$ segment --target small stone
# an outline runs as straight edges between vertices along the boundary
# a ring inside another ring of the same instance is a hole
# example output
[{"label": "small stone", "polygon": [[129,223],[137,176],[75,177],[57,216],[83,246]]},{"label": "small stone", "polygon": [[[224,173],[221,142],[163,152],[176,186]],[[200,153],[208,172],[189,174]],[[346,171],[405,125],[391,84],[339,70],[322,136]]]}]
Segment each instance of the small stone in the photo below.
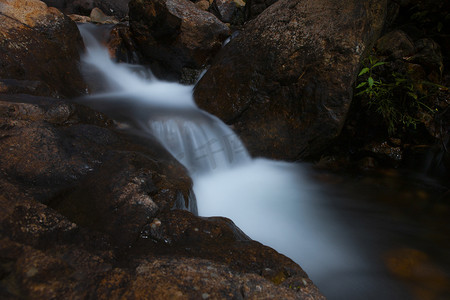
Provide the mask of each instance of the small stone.
[{"label": "small stone", "polygon": [[205,0],[200,0],[202,1],[199,1],[195,3],[196,7],[200,9],[201,10],[207,11],[209,9],[210,5],[209,1]]},{"label": "small stone", "polygon": [[161,225],[161,221],[160,220],[155,218],[151,224],[150,225],[152,229],[155,229]]},{"label": "small stone", "polygon": [[118,23],[118,20],[111,16],[107,16],[102,10],[98,8],[93,8],[90,14],[91,21],[96,23],[107,24],[114,24]]}]

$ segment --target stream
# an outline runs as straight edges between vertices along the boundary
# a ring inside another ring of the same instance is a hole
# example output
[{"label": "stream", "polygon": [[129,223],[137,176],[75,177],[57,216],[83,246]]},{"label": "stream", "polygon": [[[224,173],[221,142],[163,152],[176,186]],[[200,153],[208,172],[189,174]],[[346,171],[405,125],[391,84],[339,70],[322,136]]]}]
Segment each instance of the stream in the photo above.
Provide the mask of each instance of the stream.
[{"label": "stream", "polygon": [[[86,52],[82,59],[84,73],[96,93],[79,101],[113,117],[125,128],[133,128],[157,139],[188,171],[193,180],[196,203],[187,208],[201,216],[227,216],[251,238],[271,247],[295,261],[301,266],[328,299],[439,299],[450,298],[450,259],[449,222],[445,222],[450,212],[444,193],[449,189],[438,180],[407,173],[382,171],[364,175],[340,174],[318,170],[307,164],[283,162],[251,157],[240,140],[228,126],[215,117],[197,108],[192,96],[193,87],[159,80],[145,67],[113,62],[98,39],[108,31],[91,23],[79,26],[86,45]],[[430,210],[438,217],[429,217]]]}]

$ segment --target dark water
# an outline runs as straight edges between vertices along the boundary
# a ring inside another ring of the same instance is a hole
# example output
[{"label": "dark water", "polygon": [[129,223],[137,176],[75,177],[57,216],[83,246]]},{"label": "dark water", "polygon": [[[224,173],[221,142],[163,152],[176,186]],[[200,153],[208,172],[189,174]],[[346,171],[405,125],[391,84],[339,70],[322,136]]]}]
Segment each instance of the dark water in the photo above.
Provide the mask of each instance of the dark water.
[{"label": "dark water", "polygon": [[343,282],[338,279],[332,284],[334,275],[339,278],[340,274],[330,274],[327,285],[316,282],[330,299],[450,299],[450,202],[449,181],[442,178],[433,178],[411,170],[402,170],[389,169],[353,174],[339,174],[327,172],[315,172],[315,178],[323,184],[328,201],[329,209],[344,227],[353,240],[353,245],[370,261],[368,269],[354,273],[354,279],[349,275]]}]

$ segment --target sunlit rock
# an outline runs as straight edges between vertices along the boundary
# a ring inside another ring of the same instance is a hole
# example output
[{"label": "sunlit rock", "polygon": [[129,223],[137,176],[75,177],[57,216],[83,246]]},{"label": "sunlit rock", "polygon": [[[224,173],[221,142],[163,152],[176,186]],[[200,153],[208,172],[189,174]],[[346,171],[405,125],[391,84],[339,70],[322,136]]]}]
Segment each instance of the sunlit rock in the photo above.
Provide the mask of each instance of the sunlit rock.
[{"label": "sunlit rock", "polygon": [[[0,0],[0,50],[1,54],[0,59],[0,79],[13,79],[19,81],[36,81],[41,88],[31,89],[26,92],[33,94],[60,97],[71,97],[83,94],[86,87],[82,79],[79,69],[79,51],[84,47],[75,23],[56,8],[49,7],[43,2],[36,0]],[[1,89],[6,93],[14,93],[18,91],[14,88],[21,83],[16,81],[10,88]]]},{"label": "sunlit rock", "polygon": [[202,1],[195,2],[196,7],[202,10],[207,11],[209,9],[210,5],[209,1],[205,0],[200,0]]},{"label": "sunlit rock", "polygon": [[106,14],[100,9],[96,7],[91,11],[90,16],[91,22],[103,24],[117,24],[118,22],[118,20],[114,17]]}]

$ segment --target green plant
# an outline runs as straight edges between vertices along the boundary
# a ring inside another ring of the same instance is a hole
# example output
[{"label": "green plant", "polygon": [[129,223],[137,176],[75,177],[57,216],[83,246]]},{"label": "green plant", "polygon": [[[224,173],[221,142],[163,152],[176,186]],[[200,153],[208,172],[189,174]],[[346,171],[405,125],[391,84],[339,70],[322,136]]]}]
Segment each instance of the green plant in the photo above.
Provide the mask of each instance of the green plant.
[{"label": "green plant", "polygon": [[358,75],[360,83],[356,86],[356,90],[359,90],[356,95],[365,98],[369,109],[381,115],[387,127],[388,134],[391,136],[398,132],[398,128],[405,128],[411,126],[415,128],[420,121],[416,116],[420,110],[426,110],[431,113],[435,113],[433,109],[426,105],[424,100],[429,96],[421,87],[427,82],[422,81],[418,82],[412,80],[408,74],[392,73],[384,80],[376,71],[388,62],[378,61],[375,57],[369,56],[365,65]]}]

